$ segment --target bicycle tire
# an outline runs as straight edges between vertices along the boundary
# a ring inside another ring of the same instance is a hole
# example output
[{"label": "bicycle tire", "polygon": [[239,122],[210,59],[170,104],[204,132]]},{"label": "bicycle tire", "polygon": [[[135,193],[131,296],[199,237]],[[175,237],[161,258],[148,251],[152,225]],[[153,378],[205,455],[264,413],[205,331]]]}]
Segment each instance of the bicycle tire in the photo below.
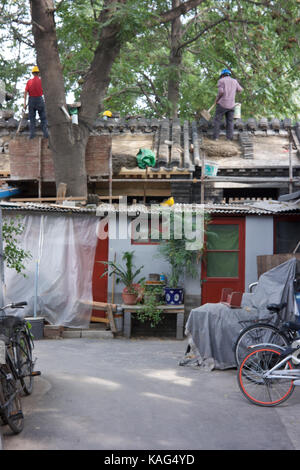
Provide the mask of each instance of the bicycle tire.
[{"label": "bicycle tire", "polygon": [[24,418],[22,410],[22,404],[17,387],[17,383],[11,371],[10,367],[6,364],[1,366],[0,375],[1,391],[0,395],[1,405],[6,405],[2,410],[2,419],[4,423],[8,425],[14,434],[18,434],[23,430],[24,426]]},{"label": "bicycle tire", "polygon": [[289,340],[284,333],[280,331],[277,327],[266,323],[256,323],[258,324],[251,325],[242,330],[237,339],[234,346],[234,354],[237,366],[241,363],[242,359],[248,354],[249,350],[248,348],[253,345],[266,343],[280,346],[285,347],[289,344]]},{"label": "bicycle tire", "polygon": [[33,370],[32,349],[28,337],[25,332],[21,331],[19,335],[16,345],[16,353],[17,365],[19,376],[20,381],[23,391],[25,395],[30,395],[33,390],[33,378],[32,374]]},{"label": "bicycle tire", "polygon": [[[252,351],[244,358],[239,367],[237,377],[239,388],[248,401],[259,406],[268,407],[276,406],[284,402],[290,397],[294,390],[295,386],[292,378],[275,379],[263,377],[264,372],[269,370],[282,360],[282,350],[274,346],[265,347],[254,347]],[[289,360],[283,364],[279,370],[283,370],[287,368],[294,369],[294,364]]]}]

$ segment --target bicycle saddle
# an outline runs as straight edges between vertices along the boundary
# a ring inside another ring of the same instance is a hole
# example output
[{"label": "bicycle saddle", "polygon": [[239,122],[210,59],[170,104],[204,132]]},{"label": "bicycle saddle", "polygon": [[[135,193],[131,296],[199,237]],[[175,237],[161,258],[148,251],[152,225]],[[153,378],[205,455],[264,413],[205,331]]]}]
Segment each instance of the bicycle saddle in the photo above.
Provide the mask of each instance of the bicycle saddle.
[{"label": "bicycle saddle", "polygon": [[277,313],[283,309],[287,304],[286,301],[285,303],[275,304],[272,303],[267,305],[267,309],[270,311],[277,312]]}]

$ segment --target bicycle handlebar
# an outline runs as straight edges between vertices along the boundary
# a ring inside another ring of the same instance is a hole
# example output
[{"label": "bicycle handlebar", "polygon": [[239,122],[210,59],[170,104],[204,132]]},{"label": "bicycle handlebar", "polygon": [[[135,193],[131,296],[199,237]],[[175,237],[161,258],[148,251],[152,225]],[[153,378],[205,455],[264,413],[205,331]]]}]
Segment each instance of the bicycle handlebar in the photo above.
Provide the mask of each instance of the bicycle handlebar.
[{"label": "bicycle handlebar", "polygon": [[27,302],[25,301],[21,301],[23,302],[12,303],[0,308],[0,311],[2,311],[8,308],[13,308],[11,309],[18,308],[22,308],[27,305]]}]

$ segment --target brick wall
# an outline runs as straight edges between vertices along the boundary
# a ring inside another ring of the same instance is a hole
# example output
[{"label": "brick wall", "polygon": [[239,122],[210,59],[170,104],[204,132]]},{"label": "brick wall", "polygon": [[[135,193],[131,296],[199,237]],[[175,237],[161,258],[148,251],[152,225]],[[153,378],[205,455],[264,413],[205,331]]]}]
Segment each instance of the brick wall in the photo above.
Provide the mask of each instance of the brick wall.
[{"label": "brick wall", "polygon": [[[16,180],[37,179],[41,176],[43,181],[55,181],[53,160],[51,151],[48,147],[48,139],[41,139],[41,166],[39,163],[39,138],[29,140],[25,137],[18,137],[17,139],[11,140],[9,144],[10,166],[10,172],[11,178]],[[88,176],[103,176],[109,174],[109,167],[108,162],[111,143],[111,137],[102,135],[100,136],[90,136],[88,142],[86,150],[86,168]]]}]

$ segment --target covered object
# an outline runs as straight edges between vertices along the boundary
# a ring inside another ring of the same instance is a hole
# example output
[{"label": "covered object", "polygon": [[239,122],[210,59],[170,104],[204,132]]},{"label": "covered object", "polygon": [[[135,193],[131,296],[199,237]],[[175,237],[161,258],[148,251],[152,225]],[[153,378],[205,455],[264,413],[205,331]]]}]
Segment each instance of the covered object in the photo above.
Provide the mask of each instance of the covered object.
[{"label": "covered object", "polygon": [[[285,320],[293,320],[295,315],[294,310],[295,306],[294,295],[294,281],[296,273],[300,271],[299,261],[293,258],[261,275],[254,293],[244,293],[242,299],[241,308],[231,308],[224,304],[220,303],[213,304],[211,303],[205,304],[191,311],[186,324],[186,334],[189,338],[190,343],[203,362],[208,359],[215,369],[224,369],[231,368],[236,366],[233,348],[236,340],[242,328],[249,325],[252,320],[263,319],[270,316],[266,306],[271,303],[278,304],[285,301],[287,305],[282,312],[282,318]],[[185,365],[182,361],[181,365]]]}]

